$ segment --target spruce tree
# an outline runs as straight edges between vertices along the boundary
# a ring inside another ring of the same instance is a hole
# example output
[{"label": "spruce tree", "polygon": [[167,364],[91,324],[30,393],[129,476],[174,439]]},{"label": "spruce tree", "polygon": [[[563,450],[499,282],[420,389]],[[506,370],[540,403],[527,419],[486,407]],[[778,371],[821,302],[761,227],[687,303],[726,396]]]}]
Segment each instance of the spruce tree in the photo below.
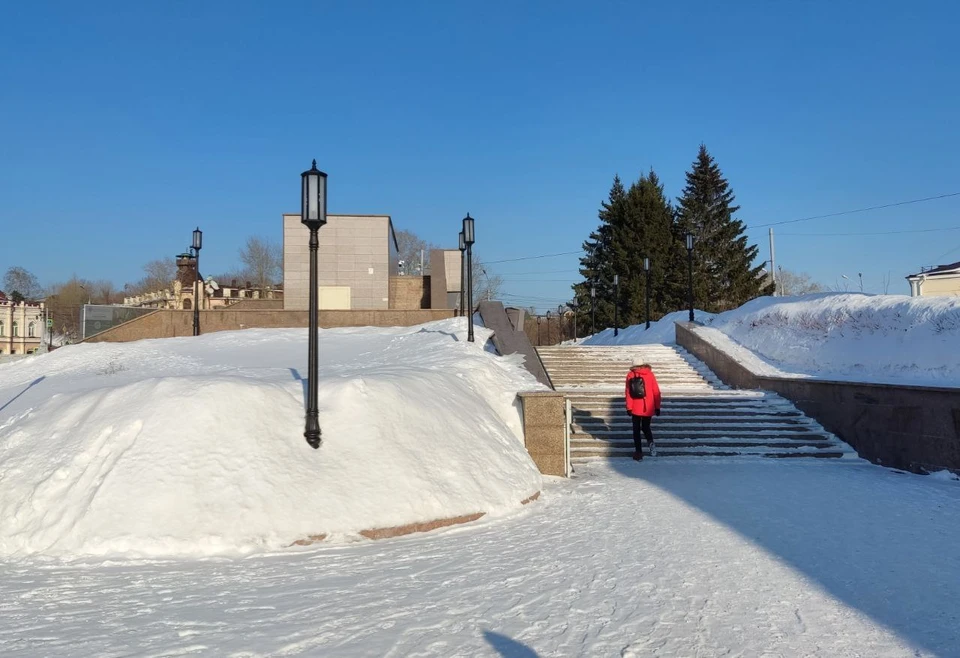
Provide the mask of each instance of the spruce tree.
[{"label": "spruce tree", "polygon": [[756,297],[773,292],[771,287],[762,276],[763,265],[754,266],[758,251],[758,245],[748,245],[744,224],[732,216],[740,209],[734,202],[734,195],[720,169],[702,143],[698,155],[686,177],[686,185],[678,202],[674,227],[675,248],[682,260],[675,259],[670,276],[674,296],[682,290],[682,299],[687,300],[687,264],[685,244],[685,235],[688,231],[694,235],[694,302],[697,308],[710,312],[719,312],[735,308]]},{"label": "spruce tree", "polygon": [[672,309],[665,284],[667,270],[673,247],[672,223],[673,211],[655,172],[651,169],[649,173],[640,177],[631,187],[627,194],[626,212],[622,222],[613,227],[612,256],[615,271],[620,275],[621,327],[646,321],[646,273],[644,269],[644,258],[650,258],[651,319],[656,320]]},{"label": "spruce tree", "polygon": [[612,326],[614,316],[613,307],[614,288],[613,284],[614,266],[612,259],[612,244],[615,226],[622,224],[626,213],[627,195],[619,176],[615,176],[607,201],[602,202],[598,215],[600,224],[583,244],[584,256],[581,257],[580,271],[583,281],[574,285],[574,295],[578,308],[578,320],[585,329],[583,333],[587,333],[591,323],[592,304],[591,287],[596,287],[596,331]]}]

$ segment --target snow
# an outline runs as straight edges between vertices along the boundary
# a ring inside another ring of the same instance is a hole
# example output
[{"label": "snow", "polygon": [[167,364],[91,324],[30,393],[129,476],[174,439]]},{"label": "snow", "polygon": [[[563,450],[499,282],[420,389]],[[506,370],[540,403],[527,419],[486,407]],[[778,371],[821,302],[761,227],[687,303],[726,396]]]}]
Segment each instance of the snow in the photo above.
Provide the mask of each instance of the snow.
[{"label": "snow", "polygon": [[523,501],[542,488],[541,476],[525,450],[516,392],[542,388],[514,357],[500,357],[483,350],[491,332],[478,327],[476,343],[467,343],[465,319],[454,319],[410,328],[325,330],[320,337],[319,417],[325,443],[315,452],[303,439],[306,357],[306,330],[251,330],[120,344],[82,344],[0,367],[0,556],[49,555],[196,556],[278,550],[308,536],[327,535],[327,542],[355,542],[360,531],[483,513],[493,518],[518,512]]},{"label": "snow", "polygon": [[[755,299],[739,308],[715,316],[697,310],[695,319],[709,329],[697,329],[699,333],[719,347],[730,348],[756,373],[864,382],[960,387],[960,351],[955,348],[960,338],[960,297],[917,297],[837,293],[826,293],[798,297],[766,297]],[[674,322],[688,320],[687,311],[668,315],[646,331],[643,324],[625,329],[616,338],[609,329],[588,339],[583,344],[612,344],[675,343]]]},{"label": "snow", "polygon": [[6,657],[167,656],[179,655],[268,656],[543,656],[690,657],[688,656],[954,657],[960,644],[960,485],[893,471],[860,462],[789,461],[659,459],[583,465],[572,480],[547,479],[541,500],[512,516],[406,538],[235,557],[117,560],[87,558],[68,562],[33,556],[4,560],[0,589],[0,654]]}]

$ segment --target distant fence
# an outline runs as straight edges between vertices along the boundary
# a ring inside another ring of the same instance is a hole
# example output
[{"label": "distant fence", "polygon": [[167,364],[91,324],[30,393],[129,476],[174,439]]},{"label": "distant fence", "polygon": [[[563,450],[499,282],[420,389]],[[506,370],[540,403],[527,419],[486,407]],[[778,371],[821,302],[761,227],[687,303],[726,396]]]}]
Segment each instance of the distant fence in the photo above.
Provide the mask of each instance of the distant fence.
[{"label": "distant fence", "polygon": [[84,340],[117,326],[153,312],[157,309],[112,305],[105,305],[85,304],[82,309],[81,333]]}]

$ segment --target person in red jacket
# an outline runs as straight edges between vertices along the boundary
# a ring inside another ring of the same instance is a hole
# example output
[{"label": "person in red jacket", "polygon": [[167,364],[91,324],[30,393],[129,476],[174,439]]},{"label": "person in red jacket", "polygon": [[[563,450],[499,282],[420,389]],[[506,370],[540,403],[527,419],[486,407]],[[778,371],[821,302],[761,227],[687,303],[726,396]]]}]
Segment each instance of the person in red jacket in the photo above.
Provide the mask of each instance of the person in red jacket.
[{"label": "person in red jacket", "polygon": [[635,446],[634,460],[639,461],[643,458],[642,453],[641,432],[646,439],[650,448],[651,455],[655,457],[655,446],[651,428],[651,419],[653,415],[659,416],[661,411],[661,393],[655,376],[650,366],[637,358],[626,377],[625,396],[627,410],[631,414],[632,422],[633,438]]}]

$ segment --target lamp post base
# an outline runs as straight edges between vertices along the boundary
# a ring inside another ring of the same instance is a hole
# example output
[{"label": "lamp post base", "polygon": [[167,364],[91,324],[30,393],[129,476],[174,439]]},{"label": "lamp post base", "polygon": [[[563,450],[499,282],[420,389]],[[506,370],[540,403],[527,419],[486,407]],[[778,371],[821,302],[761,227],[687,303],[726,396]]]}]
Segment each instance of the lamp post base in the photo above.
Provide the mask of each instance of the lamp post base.
[{"label": "lamp post base", "polygon": [[315,449],[319,448],[322,441],[321,438],[321,430],[319,426],[317,415],[308,415],[306,421],[306,428],[304,434],[305,439],[310,446]]}]

